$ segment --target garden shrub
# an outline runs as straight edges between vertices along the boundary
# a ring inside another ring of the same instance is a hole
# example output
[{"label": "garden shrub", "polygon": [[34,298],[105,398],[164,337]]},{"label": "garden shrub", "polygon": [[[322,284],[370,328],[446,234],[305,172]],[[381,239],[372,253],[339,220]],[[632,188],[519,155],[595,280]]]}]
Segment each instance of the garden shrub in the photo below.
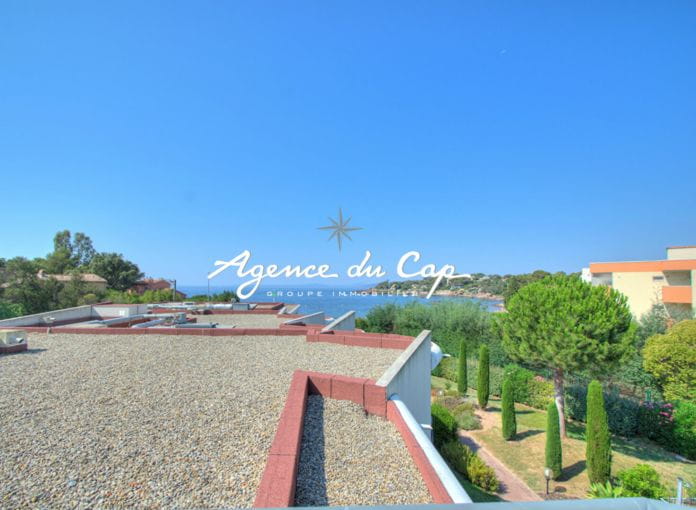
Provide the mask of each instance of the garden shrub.
[{"label": "garden shrub", "polygon": [[447,408],[441,405],[436,402],[431,405],[432,425],[435,445],[438,449],[446,442],[457,439],[457,433],[456,435],[457,425],[454,417]]},{"label": "garden shrub", "polygon": [[494,470],[483,462],[478,456],[472,454],[467,465],[467,478],[475,485],[489,492],[494,492],[498,490],[499,486],[499,481],[496,476]]},{"label": "garden shrub", "polygon": [[666,333],[653,336],[648,339],[642,352],[644,368],[657,379],[667,400],[681,400],[692,399],[696,393],[696,320],[684,320],[672,326]]},{"label": "garden shrub", "polygon": [[673,438],[671,442],[671,450],[684,456],[692,460],[696,460],[696,403],[684,401],[679,403],[675,406],[674,419]]},{"label": "garden shrub", "polygon": [[643,497],[653,499],[659,499],[667,496],[667,492],[661,481],[660,475],[654,468],[646,464],[640,464],[620,472],[618,475],[624,497]]},{"label": "garden shrub", "polygon": [[444,458],[451,466],[454,469],[465,477],[467,477],[467,466],[470,458],[472,457],[473,453],[470,448],[462,444],[457,440],[452,440],[443,444],[440,450],[440,452]]},{"label": "garden shrub", "polygon": [[673,404],[669,403],[646,402],[640,407],[638,420],[637,433],[641,436],[659,443],[665,445],[671,441],[672,433],[674,426],[674,420],[673,416],[674,408]]},{"label": "garden shrub", "polygon": [[451,357],[444,357],[433,372],[433,375],[443,378],[455,383],[457,382],[457,358]]},{"label": "garden shrub", "polygon": [[511,382],[514,393],[514,400],[517,402],[526,402],[529,398],[529,388],[528,384],[535,374],[530,370],[515,364],[509,364],[504,367],[504,377]]},{"label": "garden shrub", "polygon": [[453,409],[453,414],[459,428],[466,430],[477,430],[483,428],[477,415],[474,412],[473,404],[467,402],[458,406]]},{"label": "garden shrub", "polygon": [[451,467],[475,485],[489,492],[495,492],[499,487],[499,482],[493,469],[487,465],[474,453],[466,446],[461,444],[458,440],[451,440],[440,446],[440,452],[445,460],[449,463]]},{"label": "garden shrub", "polygon": [[458,406],[466,402],[464,399],[457,395],[458,396],[445,396],[437,398],[435,402],[451,411],[452,411]]},{"label": "garden shrub", "polygon": [[511,378],[513,386],[515,402],[522,403],[534,408],[541,409],[545,409],[554,397],[554,392],[553,383],[525,368],[515,364],[509,364],[504,369],[504,376]]},{"label": "garden shrub", "polygon": [[669,450],[692,460],[696,460],[696,403],[684,401],[676,404],[648,402],[644,403],[640,409],[638,431],[640,435],[654,441]]},{"label": "garden shrub", "polygon": [[528,399],[520,402],[537,409],[546,409],[549,403],[554,402],[554,390],[553,383],[537,375],[528,381]]}]

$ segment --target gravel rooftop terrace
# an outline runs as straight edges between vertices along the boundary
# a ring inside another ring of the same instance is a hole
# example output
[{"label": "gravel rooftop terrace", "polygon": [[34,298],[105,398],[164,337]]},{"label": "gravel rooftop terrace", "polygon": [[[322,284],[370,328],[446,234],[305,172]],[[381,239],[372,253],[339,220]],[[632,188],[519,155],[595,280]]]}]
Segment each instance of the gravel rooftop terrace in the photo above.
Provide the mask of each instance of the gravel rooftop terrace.
[{"label": "gravel rooftop terrace", "polygon": [[0,357],[0,429],[4,436],[0,444],[0,507],[25,507],[76,508],[121,506],[162,508],[181,507],[251,507],[294,370],[301,369],[378,379],[399,354],[398,350],[362,348],[320,343],[307,343],[302,336],[274,337],[207,337],[151,335],[55,335],[31,334],[29,352]]},{"label": "gravel rooftop terrace", "polygon": [[362,408],[353,402],[325,399],[317,395],[310,395],[307,402],[296,488],[295,506],[422,504],[432,503],[432,499],[396,427],[385,419],[374,416],[366,416]]},{"label": "gravel rooftop terrace", "polygon": [[275,315],[265,314],[215,314],[213,315],[188,315],[196,318],[198,323],[210,323],[208,322],[218,323],[220,328],[235,326],[237,328],[245,329],[246,328],[278,328],[280,324],[288,320],[287,318],[280,318]]}]

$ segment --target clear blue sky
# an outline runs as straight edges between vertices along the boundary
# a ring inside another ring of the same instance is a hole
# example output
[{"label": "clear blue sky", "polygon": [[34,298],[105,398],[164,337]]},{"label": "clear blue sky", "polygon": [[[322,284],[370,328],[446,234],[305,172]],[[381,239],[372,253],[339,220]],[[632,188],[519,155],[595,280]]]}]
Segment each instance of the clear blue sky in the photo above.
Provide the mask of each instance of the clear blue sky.
[{"label": "clear blue sky", "polygon": [[[429,263],[454,263],[461,272],[524,272],[536,269],[575,271],[590,261],[662,258],[666,244],[696,244],[696,8],[693,1],[657,2],[348,1],[244,2],[28,2],[20,0],[0,4],[0,87],[1,257],[46,255],[57,230],[85,231],[100,251],[120,251],[151,275],[177,278],[181,284],[203,284],[215,258],[229,258],[248,248],[259,263],[330,263],[338,268],[358,261],[366,248],[391,270],[402,252],[416,248]],[[340,254],[319,228],[340,207],[361,228]]]}]

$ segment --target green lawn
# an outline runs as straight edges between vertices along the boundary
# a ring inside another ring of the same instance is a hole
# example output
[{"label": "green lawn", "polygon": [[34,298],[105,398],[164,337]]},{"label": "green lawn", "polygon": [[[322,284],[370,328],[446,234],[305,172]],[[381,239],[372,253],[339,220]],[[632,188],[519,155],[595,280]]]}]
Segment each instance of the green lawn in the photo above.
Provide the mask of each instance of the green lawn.
[{"label": "green lawn", "polygon": [[[540,493],[544,491],[545,481],[543,477],[546,417],[546,412],[516,404],[516,412],[518,435],[516,440],[506,441],[502,438],[500,426],[500,400],[491,398],[488,410],[497,413],[497,426],[483,431],[474,431],[473,435],[484,444],[497,457],[519,476],[534,490]],[[637,438],[627,439],[615,436],[612,440],[613,456],[612,472],[615,474],[622,470],[640,463],[650,464],[659,472],[670,491],[676,487],[676,478],[681,477],[688,481],[696,481],[696,463],[687,463],[676,460],[673,454],[649,441]],[[551,487],[566,496],[580,498],[585,497],[589,484],[585,467],[585,427],[583,423],[571,422],[567,425],[569,437],[563,441],[563,458],[564,472],[561,480],[552,482]]]}]

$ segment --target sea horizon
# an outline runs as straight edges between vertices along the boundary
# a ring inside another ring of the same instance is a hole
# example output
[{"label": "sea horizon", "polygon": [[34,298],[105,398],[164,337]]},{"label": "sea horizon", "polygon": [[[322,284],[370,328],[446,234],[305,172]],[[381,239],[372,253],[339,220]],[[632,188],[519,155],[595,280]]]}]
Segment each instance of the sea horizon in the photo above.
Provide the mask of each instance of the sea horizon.
[{"label": "sea horizon", "polygon": [[[275,286],[261,287],[250,297],[242,301],[261,302],[282,302],[301,305],[297,313],[306,314],[322,311],[329,316],[335,317],[353,309],[358,317],[364,317],[375,307],[387,304],[405,305],[414,302],[429,304],[444,301],[470,301],[480,304],[490,311],[497,311],[502,302],[498,300],[459,296],[443,296],[435,295],[428,299],[422,296],[417,296],[410,293],[383,292],[369,292],[367,286],[348,285],[344,286]],[[197,286],[183,285],[176,288],[188,296],[208,294],[208,286]],[[226,291],[236,291],[236,286],[210,286],[210,293],[215,294]]]}]

